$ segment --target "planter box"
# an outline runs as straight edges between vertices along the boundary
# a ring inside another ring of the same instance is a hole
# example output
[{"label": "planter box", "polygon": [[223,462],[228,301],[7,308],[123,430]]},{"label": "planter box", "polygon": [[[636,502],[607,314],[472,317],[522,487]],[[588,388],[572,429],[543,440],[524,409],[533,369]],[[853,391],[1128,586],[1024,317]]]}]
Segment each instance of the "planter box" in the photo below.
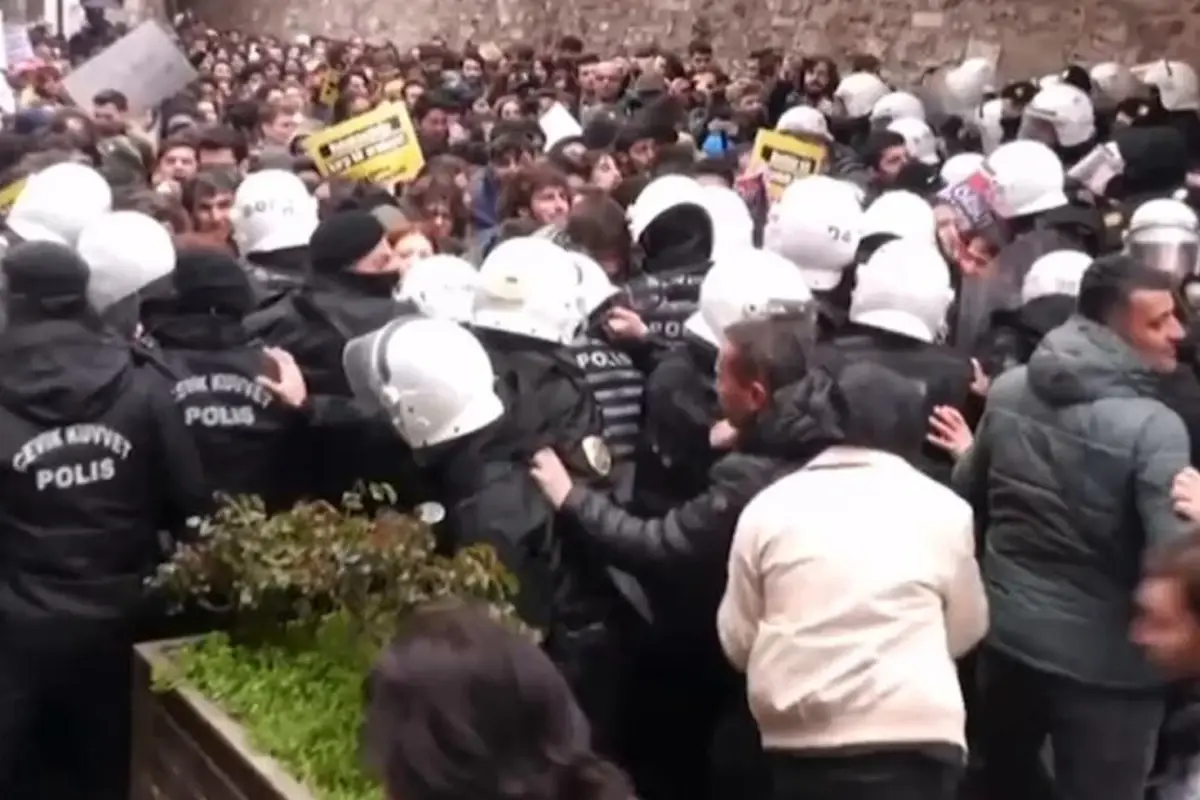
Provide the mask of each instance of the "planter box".
[{"label": "planter box", "polygon": [[154,691],[152,676],[155,668],[169,664],[170,652],[181,640],[142,644],[135,648],[133,699],[133,743],[131,800],[315,800],[314,795],[289,775],[276,761],[257,752],[251,747],[242,728],[226,714],[194,691],[184,686],[162,692]]}]

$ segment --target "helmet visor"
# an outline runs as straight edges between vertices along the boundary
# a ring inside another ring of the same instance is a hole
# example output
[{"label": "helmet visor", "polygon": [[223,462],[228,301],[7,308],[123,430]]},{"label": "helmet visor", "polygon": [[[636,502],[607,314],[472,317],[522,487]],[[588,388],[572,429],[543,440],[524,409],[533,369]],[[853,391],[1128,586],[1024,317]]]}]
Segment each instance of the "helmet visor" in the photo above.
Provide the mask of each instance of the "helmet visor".
[{"label": "helmet visor", "polygon": [[1171,274],[1180,283],[1197,273],[1198,259],[1200,259],[1200,242],[1191,232],[1180,229],[1159,229],[1131,234],[1126,245],[1127,254],[1144,265]]}]

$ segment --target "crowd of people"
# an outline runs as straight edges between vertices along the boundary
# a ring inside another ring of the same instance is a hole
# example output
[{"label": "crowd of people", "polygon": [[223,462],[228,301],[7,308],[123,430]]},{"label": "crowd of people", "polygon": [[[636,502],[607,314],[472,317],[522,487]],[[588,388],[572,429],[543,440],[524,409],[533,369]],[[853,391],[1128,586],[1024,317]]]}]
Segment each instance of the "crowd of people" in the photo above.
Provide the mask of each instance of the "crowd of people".
[{"label": "crowd of people", "polygon": [[[949,799],[1184,800],[1200,797],[1200,733],[1188,684],[1200,671],[1200,362],[1193,319],[1200,306],[1200,83],[1187,63],[1065,65],[1060,75],[1000,78],[986,59],[968,59],[909,90],[871,58],[755,51],[743,71],[726,70],[707,41],[610,56],[569,35],[546,47],[431,41],[409,52],[362,41],[218,31],[186,16],[176,20],[177,43],[201,77],[152,109],[132,108],[127,86],[69,99],[62,77],[122,34],[97,9],[69,42],[34,30],[35,58],[8,70],[19,105],[0,133],[0,193],[11,198],[0,239],[0,798],[128,798],[130,646],[145,633],[144,582],[170,541],[188,540],[218,495],[259,495],[272,510],[376,481],[396,488],[398,508],[427,516],[445,550],[486,542],[519,580],[517,612],[543,635],[539,646],[466,607],[417,613],[369,677],[363,752],[393,800]],[[401,183],[352,180],[306,146],[310,136],[391,103],[403,103],[420,145],[420,171]],[[546,120],[565,113],[579,130],[562,136]]]}]

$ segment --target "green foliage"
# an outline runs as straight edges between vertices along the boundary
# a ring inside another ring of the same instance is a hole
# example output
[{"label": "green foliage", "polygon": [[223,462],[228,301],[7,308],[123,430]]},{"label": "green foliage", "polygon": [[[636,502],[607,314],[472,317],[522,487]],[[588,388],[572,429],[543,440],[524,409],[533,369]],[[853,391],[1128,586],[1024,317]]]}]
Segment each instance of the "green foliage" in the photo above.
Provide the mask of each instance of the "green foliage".
[{"label": "green foliage", "polygon": [[211,635],[174,653],[173,663],[178,669],[180,679],[217,704],[243,725],[253,746],[276,759],[321,800],[382,800],[382,792],[361,767],[358,746],[364,679],[378,649],[360,637],[360,628],[345,617],[330,617],[314,631],[302,630],[294,637],[285,635],[258,647],[239,646],[224,634]]},{"label": "green foliage", "polygon": [[391,488],[377,485],[364,493],[347,493],[341,509],[324,502],[302,503],[287,511],[269,515],[258,497],[228,498],[213,517],[202,522],[195,541],[180,546],[149,583],[178,606],[197,601],[234,610],[238,633],[248,638],[270,638],[283,620],[316,623],[330,614],[344,614],[378,636],[389,636],[398,618],[420,605],[443,599],[469,598],[491,604],[507,615],[512,611],[509,601],[516,591],[515,581],[488,547],[463,548],[451,558],[436,554],[431,528],[416,518],[387,511],[371,516],[366,506],[395,501]]},{"label": "green foliage", "polygon": [[203,522],[195,541],[181,546],[151,580],[151,587],[181,607],[198,601],[232,610],[234,625],[229,633],[212,634],[173,652],[170,669],[153,677],[156,690],[168,690],[185,682],[213,701],[244,726],[256,748],[278,760],[323,800],[378,800],[382,794],[361,769],[358,748],[363,682],[373,658],[396,630],[402,618],[420,606],[438,602],[477,601],[485,603],[502,620],[521,628],[510,601],[518,587],[488,546],[462,548],[450,558],[436,553],[433,531],[417,519],[388,511],[372,515],[366,509],[395,499],[388,487],[372,487],[368,492],[347,494],[341,509],[322,502],[300,504],[285,512],[268,515],[258,498],[228,498],[213,517]]}]

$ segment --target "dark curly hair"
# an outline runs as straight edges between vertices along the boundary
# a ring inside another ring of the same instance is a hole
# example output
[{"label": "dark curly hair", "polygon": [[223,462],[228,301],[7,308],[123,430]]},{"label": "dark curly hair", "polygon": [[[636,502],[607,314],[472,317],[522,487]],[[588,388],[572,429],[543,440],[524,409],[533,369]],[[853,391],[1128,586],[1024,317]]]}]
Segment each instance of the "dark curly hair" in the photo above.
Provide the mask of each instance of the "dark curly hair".
[{"label": "dark curly hair", "polygon": [[363,743],[368,763],[381,775],[389,797],[418,800],[631,800],[632,792],[622,773],[591,750],[589,727],[562,675],[535,643],[497,623],[481,609],[457,605],[418,612],[376,664],[367,684],[368,698]]}]

